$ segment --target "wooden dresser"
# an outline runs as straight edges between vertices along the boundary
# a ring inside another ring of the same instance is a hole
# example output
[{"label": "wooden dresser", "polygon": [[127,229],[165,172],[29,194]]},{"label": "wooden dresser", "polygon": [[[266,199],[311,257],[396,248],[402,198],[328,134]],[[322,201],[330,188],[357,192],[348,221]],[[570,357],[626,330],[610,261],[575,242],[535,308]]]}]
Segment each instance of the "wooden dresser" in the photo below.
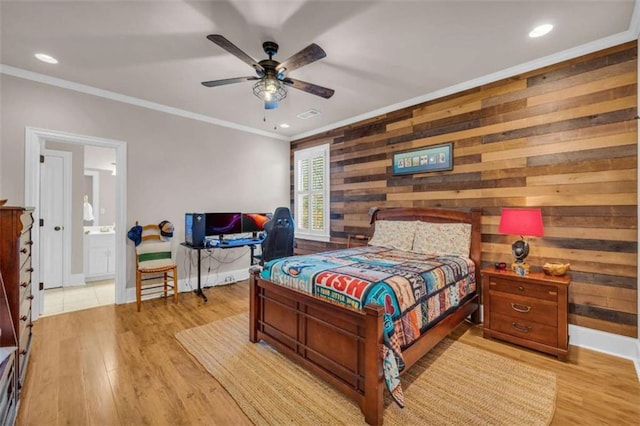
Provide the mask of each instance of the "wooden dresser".
[{"label": "wooden dresser", "polygon": [[482,269],[483,301],[484,317],[483,334],[485,338],[496,338],[555,355],[561,360],[566,360],[568,356],[568,288],[571,280],[569,276],[556,277],[547,275],[541,272],[520,276],[510,271],[500,271],[490,267]]},{"label": "wooden dresser", "polygon": [[[32,244],[31,231],[33,224],[32,209],[17,207],[0,207],[0,272],[3,278],[6,297],[8,304],[10,320],[15,331],[15,345],[17,349],[15,356],[15,378],[16,400],[18,400],[20,389],[24,380],[30,351],[33,325],[31,311],[31,303],[33,298],[31,277],[34,269],[31,256]],[[9,336],[5,336],[6,324],[2,324],[2,334],[0,339],[5,347],[8,342]]]}]

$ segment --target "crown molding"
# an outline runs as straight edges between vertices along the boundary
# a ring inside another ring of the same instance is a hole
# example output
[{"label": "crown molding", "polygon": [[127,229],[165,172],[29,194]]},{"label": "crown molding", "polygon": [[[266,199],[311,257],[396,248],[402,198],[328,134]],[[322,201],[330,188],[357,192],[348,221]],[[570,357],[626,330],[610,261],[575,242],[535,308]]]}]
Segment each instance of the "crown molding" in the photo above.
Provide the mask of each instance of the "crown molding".
[{"label": "crown molding", "polygon": [[18,68],[0,63],[0,74],[3,74],[45,84],[111,100],[174,115],[215,125],[280,140],[290,141],[290,138],[251,127],[176,108],[161,104],[90,86]]}]

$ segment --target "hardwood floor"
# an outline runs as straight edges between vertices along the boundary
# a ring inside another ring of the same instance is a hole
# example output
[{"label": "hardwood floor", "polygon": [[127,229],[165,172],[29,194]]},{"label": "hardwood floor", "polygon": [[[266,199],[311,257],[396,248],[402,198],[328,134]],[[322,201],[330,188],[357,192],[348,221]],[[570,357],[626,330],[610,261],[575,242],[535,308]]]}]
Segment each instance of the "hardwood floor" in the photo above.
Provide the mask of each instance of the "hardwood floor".
[{"label": "hardwood floor", "polygon": [[[180,345],[174,337],[176,331],[204,324],[248,310],[248,282],[206,289],[209,300],[206,304],[192,293],[181,294],[178,305],[158,299],[144,302],[141,313],[136,312],[135,304],[102,307],[42,318],[35,324],[33,345],[17,421],[17,425],[241,425],[250,423],[230,396]],[[482,338],[481,328],[463,324],[453,334],[463,342],[557,373],[558,379],[558,394],[554,425],[577,424],[638,424],[640,417],[640,384],[630,361],[571,346],[569,361],[562,363],[549,356],[497,341]]]}]

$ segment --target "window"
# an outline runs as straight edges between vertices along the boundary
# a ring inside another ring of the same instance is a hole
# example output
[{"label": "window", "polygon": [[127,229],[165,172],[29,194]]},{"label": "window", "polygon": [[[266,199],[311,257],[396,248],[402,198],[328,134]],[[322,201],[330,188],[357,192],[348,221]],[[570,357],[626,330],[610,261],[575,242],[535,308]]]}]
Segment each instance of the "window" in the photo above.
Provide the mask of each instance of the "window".
[{"label": "window", "polygon": [[297,237],[326,241],[330,240],[329,223],[329,197],[330,193],[329,172],[329,144],[301,150],[294,152],[294,195],[296,227],[296,233]]}]

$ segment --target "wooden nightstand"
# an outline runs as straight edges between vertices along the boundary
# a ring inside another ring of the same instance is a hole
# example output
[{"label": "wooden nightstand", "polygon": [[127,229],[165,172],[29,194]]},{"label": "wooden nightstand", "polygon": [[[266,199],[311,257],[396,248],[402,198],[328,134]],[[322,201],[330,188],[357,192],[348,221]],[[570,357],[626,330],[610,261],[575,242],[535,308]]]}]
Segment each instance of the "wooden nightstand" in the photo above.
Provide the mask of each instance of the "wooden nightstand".
[{"label": "wooden nightstand", "polygon": [[571,279],[568,275],[560,277],[550,276],[540,272],[534,272],[524,276],[517,275],[511,271],[499,271],[492,267],[482,269],[484,324],[483,337],[488,338],[496,338],[554,355],[564,362],[568,356],[568,289]]},{"label": "wooden nightstand", "polygon": [[347,249],[348,248],[362,246],[368,245],[367,244],[370,238],[368,236],[364,235],[348,235]]}]

